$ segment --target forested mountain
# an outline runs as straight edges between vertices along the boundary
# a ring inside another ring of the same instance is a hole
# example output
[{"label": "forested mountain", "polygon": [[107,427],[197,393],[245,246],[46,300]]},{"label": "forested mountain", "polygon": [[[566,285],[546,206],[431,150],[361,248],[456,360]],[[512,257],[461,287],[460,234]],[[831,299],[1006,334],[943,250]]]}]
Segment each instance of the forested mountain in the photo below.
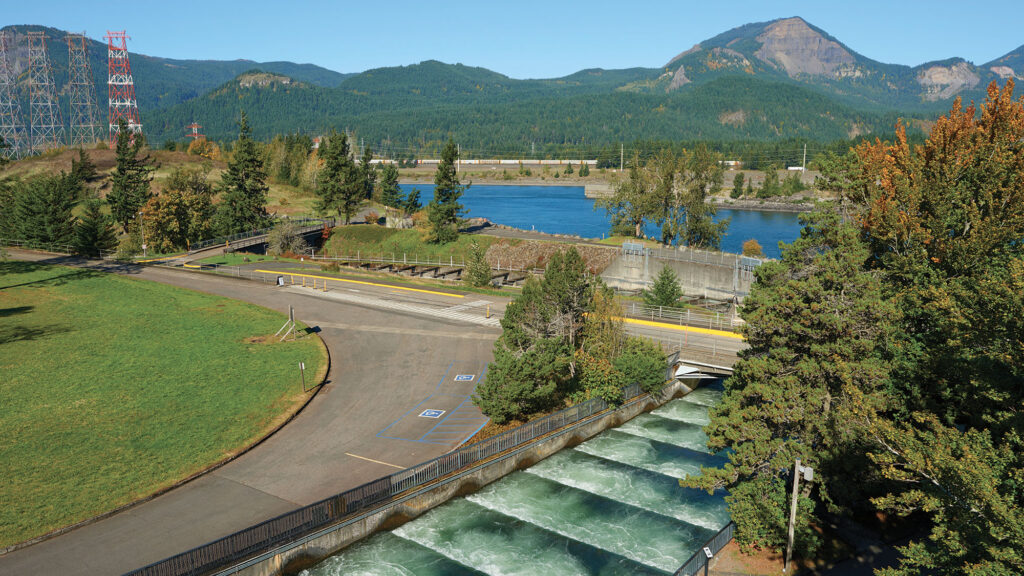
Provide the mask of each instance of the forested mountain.
[{"label": "forested mountain", "polygon": [[[266,138],[279,133],[321,133],[331,128],[354,130],[379,151],[383,145],[398,152],[428,149],[452,136],[473,149],[504,155],[537,146],[571,146],[590,149],[633,140],[778,140],[795,138],[824,141],[873,133],[889,133],[898,116],[928,120],[948,109],[954,96],[980,100],[989,81],[1024,77],[1024,46],[982,66],[955,58],[912,67],[881,63],[864,57],[799,17],[744,25],[700,43],[670,60],[663,68],[587,69],[559,79],[515,79],[487,69],[432,61],[406,66],[380,68],[349,76],[307,64],[172,60],[132,54],[132,64],[144,130],[153,143],[181,139],[186,125],[197,121],[212,140],[230,140],[236,132],[235,120],[243,107],[249,113],[255,137]],[[47,30],[57,87],[63,87],[67,74],[67,51],[62,31],[34,26],[8,26],[14,34],[13,60],[27,111],[25,30]],[[91,41],[90,55],[100,103],[105,101],[105,44]]]},{"label": "forested mountain", "polygon": [[298,83],[283,84],[280,79],[263,84],[235,80],[215,90],[210,94],[152,114],[146,130],[155,141],[181,133],[179,128],[197,117],[209,138],[229,140],[237,129],[234,122],[244,108],[259,139],[293,131],[321,133],[332,127],[350,129],[379,151],[393,143],[395,155],[409,148],[431,150],[453,135],[466,147],[510,156],[535,144],[573,144],[589,148],[616,142],[642,140],[735,140],[800,138],[825,141],[890,130],[897,119],[894,112],[865,112],[849,107],[811,89],[786,83],[724,76],[690,90],[667,94],[645,94],[623,91],[569,95],[539,92],[528,98],[510,88],[498,101],[468,92],[447,97],[382,91],[374,94],[346,89],[348,81],[339,89],[329,89]]},{"label": "forested mountain", "polygon": [[[129,57],[136,88],[136,95],[144,123],[149,112],[160,107],[171,106],[206,93],[248,70],[255,68],[288,76],[300,81],[327,87],[336,86],[349,76],[310,64],[297,64],[289,62],[270,62],[258,63],[248,60],[221,61],[209,60],[179,60],[162,58],[133,53],[129,39]],[[68,47],[65,41],[66,31],[35,25],[15,25],[2,28],[7,34],[9,43],[8,58],[18,82],[19,91],[23,101],[22,110],[28,110],[28,43],[25,32],[46,32],[48,53],[57,89],[63,93],[68,77]],[[107,46],[105,41],[90,39],[87,43],[90,64],[96,86],[98,102],[106,103],[107,59]],[[102,111],[104,118],[106,114],[105,107]]]},{"label": "forested mountain", "polygon": [[860,55],[820,29],[797,17],[744,25],[700,43],[675,57],[666,65],[672,76],[663,82],[666,90],[678,90],[692,83],[698,84],[721,76],[736,74],[789,81],[814,87],[854,105],[866,107],[887,107],[905,110],[933,111],[946,109],[951,98],[960,95],[967,99],[984,98],[984,88],[993,80],[1024,75],[1024,64],[1019,57],[1020,49],[998,60],[1008,59],[1001,71],[994,71],[991,63],[980,67],[958,58],[926,63],[914,67],[882,63]]}]

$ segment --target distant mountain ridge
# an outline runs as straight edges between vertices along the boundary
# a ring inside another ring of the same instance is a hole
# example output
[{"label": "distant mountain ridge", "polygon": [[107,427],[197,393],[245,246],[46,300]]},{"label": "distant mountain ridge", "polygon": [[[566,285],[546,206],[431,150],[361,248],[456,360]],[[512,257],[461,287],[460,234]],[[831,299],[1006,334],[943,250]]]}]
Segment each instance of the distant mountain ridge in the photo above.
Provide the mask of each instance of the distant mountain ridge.
[{"label": "distant mountain ridge", "polygon": [[958,95],[970,98],[981,97],[985,86],[993,80],[1024,77],[1024,46],[980,67],[959,58],[925,63],[914,67],[882,63],[860,55],[824,31],[797,17],[741,26],[702,42],[675,57],[666,66],[672,77],[664,86],[667,91],[677,90],[689,84],[703,82],[725,74],[742,74],[792,81],[824,90],[850,103],[865,106],[879,106],[909,110],[935,110],[937,101],[943,103]]},{"label": "distant mountain ridge", "polygon": [[[134,54],[130,56],[144,128],[154,142],[182,138],[185,126],[195,120],[212,139],[231,139],[239,109],[246,108],[258,136],[297,131],[320,132],[331,128],[360,130],[360,134],[415,148],[450,136],[518,147],[543,143],[599,146],[631,139],[830,139],[890,131],[896,116],[910,116],[926,122],[947,109],[953,97],[980,100],[989,81],[1024,77],[1024,46],[979,67],[958,57],[912,67],[882,63],[860,55],[831,35],[798,17],[742,25],[694,45],[659,68],[589,69],[553,79],[515,79],[489,69],[428,60],[414,65],[377,68],[357,74],[341,74],[314,65],[277,62],[174,60]],[[14,62],[27,111],[25,31],[47,30],[57,87],[63,87],[68,57],[62,31],[36,26],[7,26],[14,35]],[[105,43],[90,41],[90,55],[100,103],[105,101],[106,57]]]}]

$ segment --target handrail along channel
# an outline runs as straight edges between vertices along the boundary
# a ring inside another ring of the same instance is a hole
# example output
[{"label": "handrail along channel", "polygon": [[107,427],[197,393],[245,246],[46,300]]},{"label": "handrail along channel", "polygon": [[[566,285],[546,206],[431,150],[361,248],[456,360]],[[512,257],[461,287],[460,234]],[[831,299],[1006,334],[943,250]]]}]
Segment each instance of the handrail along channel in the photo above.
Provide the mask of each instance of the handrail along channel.
[{"label": "handrail along channel", "polygon": [[[523,425],[500,435],[485,439],[415,466],[365,484],[282,515],[171,557],[130,572],[126,576],[197,576],[242,560],[272,546],[285,543],[354,514],[368,510],[386,499],[431,482],[460,469],[477,463],[561,428],[575,424],[610,407],[602,398],[595,398]],[[623,401],[629,401],[645,393],[637,384],[624,388]]]}]

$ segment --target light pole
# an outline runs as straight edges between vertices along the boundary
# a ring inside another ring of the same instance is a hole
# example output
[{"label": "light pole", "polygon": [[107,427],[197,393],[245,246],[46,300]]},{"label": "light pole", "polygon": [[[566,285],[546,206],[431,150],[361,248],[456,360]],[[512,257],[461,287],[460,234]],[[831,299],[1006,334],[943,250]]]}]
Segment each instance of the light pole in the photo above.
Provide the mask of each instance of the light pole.
[{"label": "light pole", "polygon": [[142,242],[142,247],[144,255],[144,258],[147,257],[147,247],[145,239],[144,232],[143,211],[140,209],[139,214],[140,229]]},{"label": "light pole", "polygon": [[801,466],[801,460],[796,457],[794,466],[792,496],[790,516],[788,526],[787,545],[784,566],[784,572],[788,572],[791,561],[792,553],[794,542],[795,522],[797,510],[798,498],[798,485],[801,472],[807,482],[812,481],[814,476],[813,468],[809,466]]}]

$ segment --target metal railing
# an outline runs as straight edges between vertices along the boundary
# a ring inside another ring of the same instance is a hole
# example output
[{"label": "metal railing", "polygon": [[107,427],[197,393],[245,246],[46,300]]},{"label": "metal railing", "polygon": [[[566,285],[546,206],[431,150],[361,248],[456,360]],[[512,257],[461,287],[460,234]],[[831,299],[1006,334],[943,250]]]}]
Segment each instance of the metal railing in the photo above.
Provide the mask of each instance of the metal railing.
[{"label": "metal railing", "polygon": [[[706,568],[714,555],[716,555],[732,540],[735,528],[734,522],[730,522],[710,539],[698,550],[693,554],[687,562],[674,573],[674,576],[696,576],[703,567],[707,573]],[[710,552],[711,557],[707,556]]]},{"label": "metal railing", "polygon": [[736,331],[745,323],[733,314],[724,314],[717,312],[689,308],[685,309],[657,306],[649,306],[645,304],[634,302],[622,303],[623,310],[627,317],[639,319],[648,319],[652,321],[727,331]]},{"label": "metal railing", "polygon": [[[326,261],[372,263],[415,266],[431,266],[459,268],[466,268],[468,264],[463,257],[456,261],[452,255],[446,262],[441,256],[433,257],[426,255],[391,252],[368,252],[358,251],[354,254],[325,256],[321,255],[312,257],[314,261]],[[507,261],[503,264],[499,257],[496,263],[489,265],[493,271],[521,272],[526,274],[543,275],[545,269],[514,267]]]},{"label": "metal railing", "polygon": [[96,251],[92,253],[82,254],[78,252],[72,244],[33,241],[29,241],[17,239],[0,238],[0,246],[37,250],[67,255],[76,255],[91,258],[93,257],[105,260],[110,260],[115,258],[116,252],[112,251]]},{"label": "metal railing", "polygon": [[[273,225],[265,228],[257,229],[214,238],[197,242],[191,245],[189,252],[193,253],[210,247],[268,234],[273,229]],[[301,227],[319,225],[334,226],[334,219],[306,218],[287,220]]]},{"label": "metal railing", "polygon": [[[279,516],[225,537],[128,573],[132,576],[195,576],[239,562],[275,546],[285,544],[315,530],[337,522],[346,517],[371,510],[384,501],[409,490],[423,486],[451,473],[476,464],[566,426],[577,426],[585,419],[610,407],[602,398],[595,398],[528,423],[502,434],[463,447],[439,457]],[[623,403],[628,402],[643,394],[642,388],[635,384],[623,389]]]},{"label": "metal railing", "polygon": [[675,248],[648,248],[647,253],[650,257],[662,260],[670,260],[714,265],[732,268],[737,267],[752,270],[765,261],[764,259],[750,257],[736,254],[697,249],[685,246]]}]

